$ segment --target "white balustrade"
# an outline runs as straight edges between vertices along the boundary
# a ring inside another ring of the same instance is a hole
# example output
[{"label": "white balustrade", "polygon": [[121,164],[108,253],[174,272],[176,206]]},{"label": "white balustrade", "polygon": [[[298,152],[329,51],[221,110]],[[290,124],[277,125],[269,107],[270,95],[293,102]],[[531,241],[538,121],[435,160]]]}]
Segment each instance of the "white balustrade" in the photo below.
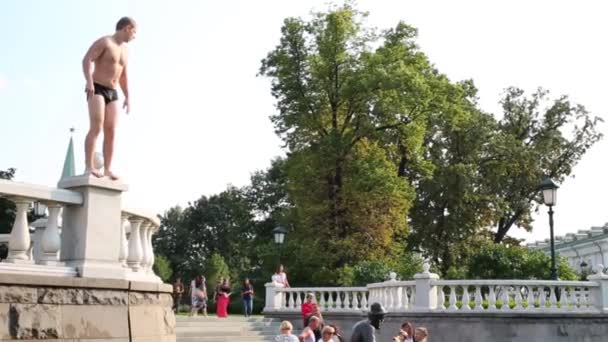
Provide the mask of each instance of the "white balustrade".
[{"label": "white balustrade", "polygon": [[[370,292],[370,302],[380,302],[390,312],[403,311],[412,310],[415,296],[415,281],[399,281],[391,280],[386,282],[367,285],[367,287]],[[372,296],[371,293],[377,293],[380,292],[380,297]]]},{"label": "white balustrade", "polygon": [[56,265],[59,263],[58,258],[58,253],[61,246],[61,241],[58,227],[59,215],[61,208],[60,204],[52,203],[48,203],[47,206],[49,214],[46,227],[42,236],[41,242],[42,252],[41,258],[38,262],[39,264],[48,265]]},{"label": "white balustrade", "polygon": [[[515,312],[582,312],[597,311],[591,290],[599,290],[599,283],[592,281],[550,281],[528,280],[438,280],[434,283],[439,286],[438,310],[459,312],[476,311],[481,312],[492,311]],[[469,290],[475,288],[474,293]],[[445,291],[449,288],[449,293]]]},{"label": "white balustrade", "polygon": [[335,312],[350,312],[348,311],[360,312],[367,309],[367,298],[366,300],[367,290],[365,287],[350,287],[328,288],[282,288],[276,287],[275,291],[280,294],[282,299],[279,301],[275,310],[289,312],[299,312],[307,293],[314,293],[317,302],[322,312],[330,311]]},{"label": "white balustrade", "polygon": [[128,224],[130,215],[123,212],[121,215],[120,234],[121,238],[120,238],[119,261],[123,267],[127,267],[127,259],[129,251],[128,246],[128,241],[127,239],[125,225]]},{"label": "white balustrade", "polygon": [[128,266],[135,272],[139,271],[141,264],[142,254],[143,256],[142,250],[141,239],[140,235],[141,231],[140,227],[144,221],[141,217],[133,217],[129,219],[131,226],[131,230],[128,244],[129,246],[129,251],[127,261]]},{"label": "white balustrade", "polygon": [[[123,183],[84,176],[66,177],[60,181],[57,188],[41,186],[5,180],[0,180],[0,197],[15,203],[15,217],[8,241],[8,257],[0,263],[0,273],[41,275],[75,277],[89,277],[112,278],[156,282],[162,282],[153,272],[154,256],[152,237],[159,230],[160,222],[156,215],[141,211],[121,210],[120,193],[127,189]],[[35,235],[31,235],[28,219],[28,213],[33,203],[42,204],[48,208],[48,216],[31,223],[36,229]],[[132,224],[130,239],[126,238],[125,223],[128,218]],[[105,243],[116,244],[102,249],[90,245]],[[106,226],[118,226],[120,221],[120,226],[113,230]]]}]

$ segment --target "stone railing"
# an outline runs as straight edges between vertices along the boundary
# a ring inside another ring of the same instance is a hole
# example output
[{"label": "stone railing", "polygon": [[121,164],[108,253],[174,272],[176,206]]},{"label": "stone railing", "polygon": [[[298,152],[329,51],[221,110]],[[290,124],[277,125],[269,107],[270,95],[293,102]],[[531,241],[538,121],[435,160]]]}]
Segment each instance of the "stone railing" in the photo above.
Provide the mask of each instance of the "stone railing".
[{"label": "stone railing", "polygon": [[366,287],[321,287],[299,288],[287,288],[279,286],[273,282],[266,284],[266,306],[265,311],[274,311],[299,312],[307,294],[311,293],[314,294],[317,305],[319,305],[322,311],[358,311],[367,310],[368,306],[368,291]]},{"label": "stone railing", "polygon": [[275,283],[266,283],[266,306],[263,312],[299,312],[306,293],[314,293],[318,303],[323,311],[339,311],[357,313],[365,312],[371,303],[380,302],[388,312],[439,312],[447,314],[483,313],[515,313],[552,314],[556,313],[581,314],[595,313],[608,314],[608,275],[602,272],[603,267],[595,274],[588,277],[589,281],[506,280],[440,280],[437,275],[429,272],[429,264],[424,264],[424,272],[415,275],[413,281],[397,281],[394,272],[390,276],[390,280],[361,287],[301,288],[285,288]]},{"label": "stone railing", "polygon": [[[59,184],[59,188],[54,188],[4,180],[0,180],[0,196],[14,203],[16,208],[15,218],[8,242],[8,257],[0,263],[0,273],[112,278],[156,282],[162,282],[151,269],[154,262],[154,252],[152,246],[152,236],[160,228],[160,221],[155,215],[139,210],[122,208],[121,193],[127,189],[125,184],[84,176],[65,178]],[[48,210],[48,216],[33,223],[28,222],[28,213],[33,203],[43,204]],[[36,226],[35,241],[31,240],[30,225]],[[31,253],[34,248],[37,252]]]}]

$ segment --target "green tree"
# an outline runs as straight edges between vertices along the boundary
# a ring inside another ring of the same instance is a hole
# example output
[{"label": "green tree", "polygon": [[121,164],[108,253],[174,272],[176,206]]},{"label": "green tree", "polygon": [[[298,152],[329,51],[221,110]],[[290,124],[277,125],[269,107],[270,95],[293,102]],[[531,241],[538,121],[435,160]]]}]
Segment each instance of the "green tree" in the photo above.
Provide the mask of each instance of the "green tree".
[{"label": "green tree", "polygon": [[230,279],[230,272],[229,268],[224,259],[221,255],[217,253],[213,253],[207,261],[204,266],[204,275],[205,275],[209,293],[212,293],[212,291],[219,282],[220,278],[225,278]]},{"label": "green tree", "polygon": [[[502,244],[487,243],[479,249],[477,253],[469,257],[467,264],[467,279],[541,279],[546,280],[550,279],[551,259],[547,254],[539,250],[531,250],[527,248],[518,246],[509,246]],[[561,280],[578,280],[579,277],[568,264],[566,258],[560,257],[558,260],[558,273]]]},{"label": "green tree", "polygon": [[[15,212],[16,208],[14,204],[10,201],[4,198],[0,198],[0,234],[7,234],[11,232],[13,223],[15,218]],[[11,180],[14,176],[17,169],[10,168],[5,171],[0,170],[0,179]]]},{"label": "green tree", "polygon": [[[348,4],[316,15],[309,22],[299,18],[285,19],[279,44],[263,61],[260,73],[272,79],[272,94],[277,100],[278,113],[271,117],[277,132],[289,148],[288,169],[289,189],[296,211],[297,235],[310,255],[298,255],[311,262],[322,253],[322,261],[329,269],[355,263],[364,258],[393,252],[387,245],[395,241],[402,242],[407,232],[406,216],[413,197],[413,191],[407,179],[396,177],[394,159],[401,161],[398,148],[407,148],[408,164],[423,164],[420,152],[426,116],[437,110],[445,93],[453,90],[446,78],[438,73],[415,44],[416,30],[404,23],[378,34],[362,25],[363,15]],[[438,91],[439,83],[445,87]]]},{"label": "green tree", "polygon": [[169,260],[165,256],[156,254],[155,257],[155,261],[153,267],[154,272],[166,283],[170,281],[173,274],[173,270],[171,268]]},{"label": "green tree", "polygon": [[544,175],[548,176],[559,182],[563,182],[590,147],[600,140],[603,136],[598,130],[598,123],[603,120],[597,117],[592,117],[582,105],[571,103],[566,95],[553,100],[548,99],[548,91],[540,89],[530,96],[526,96],[522,89],[508,88],[502,101],[503,117],[498,124],[498,135],[491,153],[493,162],[489,163],[482,174],[483,178],[496,195],[492,205],[496,210],[494,224],[496,228],[495,242],[502,241],[510,229],[515,226],[530,230],[532,221],[531,212],[535,204],[540,203],[539,185]]}]

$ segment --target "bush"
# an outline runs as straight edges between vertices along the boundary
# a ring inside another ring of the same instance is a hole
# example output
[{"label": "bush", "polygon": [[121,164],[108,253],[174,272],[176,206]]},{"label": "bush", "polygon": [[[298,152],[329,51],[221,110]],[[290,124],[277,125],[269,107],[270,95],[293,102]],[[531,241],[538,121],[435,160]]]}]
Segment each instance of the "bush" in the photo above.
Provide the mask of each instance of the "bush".
[{"label": "bush", "polygon": [[156,255],[153,267],[154,272],[161,278],[163,282],[170,282],[171,277],[173,274],[173,270],[172,270],[168,259],[162,255]]},{"label": "bush", "polygon": [[[467,279],[550,279],[551,257],[539,250],[532,250],[518,246],[508,246],[501,244],[489,243],[481,247],[478,253],[471,256],[467,261]],[[579,278],[567,263],[565,258],[560,258],[557,259],[558,265],[558,273],[561,280],[576,280]]]},{"label": "bush", "polygon": [[412,279],[415,274],[422,271],[422,259],[411,254],[405,254],[399,258],[388,260],[375,259],[363,261],[354,266],[345,266],[338,270],[338,279],[341,286],[363,286],[372,283],[382,282],[388,280],[390,272],[396,272],[399,279]]}]

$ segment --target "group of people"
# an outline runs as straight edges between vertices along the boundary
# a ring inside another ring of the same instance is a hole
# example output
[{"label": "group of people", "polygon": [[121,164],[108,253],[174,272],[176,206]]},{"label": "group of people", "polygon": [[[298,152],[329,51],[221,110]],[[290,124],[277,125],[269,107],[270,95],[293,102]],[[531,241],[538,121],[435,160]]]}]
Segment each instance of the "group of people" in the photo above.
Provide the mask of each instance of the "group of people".
[{"label": "group of people", "polygon": [[[191,282],[189,290],[191,301],[190,311],[189,316],[195,316],[202,311],[203,315],[207,316],[208,301],[209,297],[207,292],[206,279],[203,275],[198,275]],[[230,297],[233,293],[228,278],[221,277],[214,290],[213,299],[216,306],[216,311],[217,317],[224,318],[228,316],[228,307],[230,303]],[[247,277],[243,283],[241,292],[245,317],[252,315],[254,289],[252,284]],[[176,281],[173,285],[174,303],[174,310],[177,312],[185,290],[180,277]]]},{"label": "group of people", "polygon": [[[327,324],[324,320],[321,312],[321,308],[316,304],[315,295],[309,292],[301,306],[301,310],[304,328],[298,336],[293,334],[293,325],[288,321],[283,321],[280,326],[280,334],[275,337],[275,342],[344,342],[345,340],[342,336],[339,327],[333,324]],[[382,306],[378,303],[373,303],[370,308],[367,319],[356,323],[353,328],[350,342],[376,342],[375,331],[379,329],[384,319],[386,312]],[[401,326],[399,333],[391,340],[394,342],[427,342],[428,332],[426,328],[420,327],[415,329],[411,322],[404,322]]]}]

